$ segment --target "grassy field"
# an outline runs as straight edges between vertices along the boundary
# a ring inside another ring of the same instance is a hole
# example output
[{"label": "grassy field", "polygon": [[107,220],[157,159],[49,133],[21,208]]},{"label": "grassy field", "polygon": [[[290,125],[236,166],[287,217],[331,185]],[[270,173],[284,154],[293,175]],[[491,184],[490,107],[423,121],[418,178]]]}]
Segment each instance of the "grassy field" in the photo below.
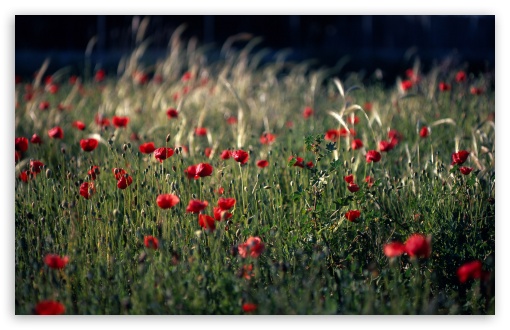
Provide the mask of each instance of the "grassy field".
[{"label": "grassy field", "polygon": [[36,76],[19,80],[16,85],[15,134],[16,138],[15,229],[15,314],[474,314],[495,314],[495,125],[494,76],[466,74],[458,67],[437,67],[425,73],[416,60],[391,89],[383,86],[375,76],[343,72],[341,66],[312,70],[307,63],[288,63],[281,53],[273,63],[262,63],[263,52],[253,51],[257,38],[238,50],[225,43],[219,61],[209,62],[201,48],[193,42],[183,43],[176,34],[171,41],[168,56],[157,63],[143,63],[144,41],[120,63],[117,72],[106,72],[87,64],[85,76],[74,77],[65,69],[46,73],[44,64]]}]

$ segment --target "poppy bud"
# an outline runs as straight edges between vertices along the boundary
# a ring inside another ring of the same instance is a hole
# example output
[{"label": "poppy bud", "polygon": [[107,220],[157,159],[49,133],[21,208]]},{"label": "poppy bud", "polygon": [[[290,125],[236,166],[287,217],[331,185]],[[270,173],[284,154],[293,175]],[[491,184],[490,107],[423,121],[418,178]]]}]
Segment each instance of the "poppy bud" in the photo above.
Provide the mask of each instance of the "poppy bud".
[{"label": "poppy bud", "polygon": [[166,142],[168,143],[169,142],[171,138],[171,134],[168,134],[166,137]]},{"label": "poppy bud", "polygon": [[52,172],[51,169],[47,169],[46,172],[46,177],[49,178],[52,176]]},{"label": "poppy bud", "polygon": [[123,151],[126,151],[128,147],[127,144],[123,144],[123,148],[122,146]]}]

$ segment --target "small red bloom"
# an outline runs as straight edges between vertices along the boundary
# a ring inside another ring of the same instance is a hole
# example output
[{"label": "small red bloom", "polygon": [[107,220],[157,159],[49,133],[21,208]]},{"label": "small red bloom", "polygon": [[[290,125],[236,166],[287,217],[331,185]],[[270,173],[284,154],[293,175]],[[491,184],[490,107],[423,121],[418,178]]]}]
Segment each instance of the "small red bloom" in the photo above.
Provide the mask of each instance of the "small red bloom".
[{"label": "small red bloom", "polygon": [[371,111],[373,107],[372,103],[368,102],[366,102],[363,107],[364,110],[368,112],[370,112]]},{"label": "small red bloom", "polygon": [[354,125],[359,123],[359,117],[355,116],[349,116],[347,119],[347,123]]},{"label": "small red bloom", "polygon": [[35,314],[40,315],[60,315],[65,313],[65,306],[61,303],[57,301],[47,300],[46,301],[42,301],[40,302],[36,305],[34,310]]},{"label": "small red bloom", "polygon": [[456,82],[459,83],[463,82],[465,81],[467,77],[465,72],[464,71],[461,71],[457,72],[457,73],[455,77]]},{"label": "small red bloom", "polygon": [[393,129],[388,132],[388,137],[390,140],[392,144],[396,145],[403,139],[403,135],[401,133],[394,129]]},{"label": "small red bloom", "polygon": [[480,279],[482,276],[482,262],[479,260],[473,260],[475,261],[468,262],[459,267],[457,271],[457,275],[461,283],[465,283],[466,282],[470,279]]},{"label": "small red bloom", "polygon": [[231,154],[230,150],[223,150],[221,154],[220,153],[220,158],[222,158],[224,160],[230,159],[231,155]]},{"label": "small red bloom", "polygon": [[401,87],[403,91],[407,91],[413,87],[413,82],[410,80],[405,80],[401,82]]},{"label": "small red bloom", "polygon": [[232,217],[232,215],[228,210],[224,210],[220,207],[219,206],[213,208],[214,219],[218,221],[220,221],[228,219]]},{"label": "small red bloom", "polygon": [[42,140],[38,135],[34,133],[31,138],[30,142],[33,144],[42,144]]},{"label": "small red bloom", "polygon": [[144,246],[150,249],[157,250],[159,246],[159,242],[157,238],[153,236],[149,235],[145,235],[147,236],[144,236]]},{"label": "small red bloom", "polygon": [[113,121],[113,125],[118,128],[122,127],[126,127],[130,120],[130,119],[131,118],[127,117],[114,116],[112,120]]},{"label": "small red bloom", "polygon": [[351,148],[354,150],[355,150],[359,149],[363,147],[363,142],[359,139],[356,139],[352,140],[351,144]]},{"label": "small red bloom", "polygon": [[314,112],[314,111],[311,107],[307,106],[306,108],[305,106],[303,113],[303,117],[306,119],[312,116]]},{"label": "small red bloom", "polygon": [[42,168],[44,165],[41,161],[35,160],[31,160],[30,163],[30,171],[33,173],[37,174],[41,172]]},{"label": "small red bloom", "polygon": [[314,165],[312,161],[310,161],[306,163],[307,168],[311,168],[310,169],[314,167]]},{"label": "small red bloom", "polygon": [[292,121],[287,121],[286,124],[285,124],[287,128],[292,128],[294,125]]},{"label": "small red bloom", "polygon": [[199,127],[195,128],[195,135],[200,136],[206,136],[207,134],[207,129],[203,127]]},{"label": "small red bloom", "polygon": [[74,121],[72,124],[72,126],[82,131],[86,128],[86,126],[83,122],[79,121]]},{"label": "small red bloom", "polygon": [[15,138],[15,150],[22,152],[25,152],[28,148],[28,139],[24,137],[17,137],[19,138]]},{"label": "small red bloom", "polygon": [[87,173],[91,180],[95,180],[97,175],[99,175],[100,171],[99,167],[94,165],[94,166],[90,167],[92,168]]},{"label": "small red bloom", "polygon": [[394,145],[391,142],[385,141],[384,140],[379,142],[379,150],[382,152],[387,152],[393,149]]},{"label": "small red bloom", "polygon": [[159,207],[163,209],[166,209],[171,208],[178,204],[180,200],[178,196],[171,194],[162,194],[157,197],[156,202]]},{"label": "small red bloom", "polygon": [[69,261],[69,257],[67,256],[61,257],[55,254],[47,254],[44,259],[44,263],[49,267],[55,269],[63,269]]},{"label": "small red bloom", "polygon": [[340,135],[338,130],[334,129],[329,129],[325,134],[325,140],[330,141],[337,141]]},{"label": "small red bloom", "polygon": [[469,155],[469,152],[464,150],[461,150],[457,152],[452,154],[452,161],[451,165],[456,165],[456,164],[460,165],[464,163],[467,159]]},{"label": "small red bloom", "polygon": [[473,168],[469,167],[462,166],[464,167],[460,167],[459,170],[463,175],[468,175],[472,172]]},{"label": "small red bloom", "polygon": [[174,118],[178,118],[178,112],[177,110],[173,108],[169,108],[166,112],[168,118],[170,119]]},{"label": "small red bloom", "polygon": [[204,155],[208,158],[210,158],[212,152],[212,148],[208,147],[206,147],[204,151]]},{"label": "small red bloom", "polygon": [[393,243],[386,244],[384,245],[383,250],[385,255],[389,258],[391,258],[399,256],[406,252],[406,247],[403,243],[399,242],[391,242]]},{"label": "small red bloom", "polygon": [[249,159],[249,153],[243,150],[237,150],[232,152],[231,151],[231,155],[234,159],[236,161],[242,164],[242,165],[246,164]]},{"label": "small red bloom", "polygon": [[424,126],[420,129],[419,134],[421,138],[427,138],[425,137],[429,136],[430,132],[429,128],[426,126]]},{"label": "small red bloom", "polygon": [[342,127],[338,132],[339,136],[342,137],[348,137],[350,135],[354,137],[355,135],[356,137],[356,131],[352,128],[348,130],[346,128]]},{"label": "small red bloom", "polygon": [[197,179],[199,177],[204,177],[209,176],[211,175],[213,171],[213,167],[208,163],[198,163],[200,164],[196,165],[195,179]]},{"label": "small red bloom", "polygon": [[351,210],[347,212],[346,211],[345,216],[349,221],[354,222],[359,218],[361,214],[359,210]]},{"label": "small red bloom", "polygon": [[260,168],[264,168],[268,166],[269,164],[270,163],[266,160],[260,160],[258,161],[257,161],[256,165]]},{"label": "small red bloom", "polygon": [[238,121],[236,117],[232,116],[231,116],[226,119],[228,120],[226,120],[229,125],[233,125],[237,123]]},{"label": "small red bloom", "polygon": [[428,258],[431,253],[431,241],[430,237],[426,237],[421,234],[412,234],[405,243],[406,250],[407,254],[411,257],[419,257]]},{"label": "small red bloom", "polygon": [[217,205],[223,210],[228,210],[235,206],[236,203],[236,199],[234,198],[219,198]]},{"label": "small red bloom", "polygon": [[56,126],[49,130],[48,133],[49,137],[57,139],[63,139],[64,135],[62,128],[60,126]]},{"label": "small red bloom", "polygon": [[447,83],[443,82],[440,82],[438,87],[441,92],[450,91],[451,89],[451,85]]},{"label": "small red bloom", "polygon": [[304,168],[304,162],[303,164],[304,159],[300,157],[295,156],[291,156],[288,158],[289,162],[293,159],[296,159],[296,161],[293,166],[298,166],[296,167]]},{"label": "small red bloom", "polygon": [[262,252],[264,251],[265,245],[264,245],[259,237],[249,237],[246,242],[239,245],[238,248],[239,255],[243,258],[245,258],[249,256],[253,258],[255,258],[259,257]]},{"label": "small red bloom", "polygon": [[98,140],[91,138],[89,139],[81,139],[80,142],[80,146],[85,152],[89,152],[94,150],[98,145]]},{"label": "small red bloom", "polygon": [[225,189],[223,187],[219,187],[215,192],[216,192],[220,195],[222,195],[224,193]]},{"label": "small red bloom", "polygon": [[193,77],[192,73],[188,71],[189,72],[185,72],[182,77],[181,79],[183,82],[187,82],[188,81]]},{"label": "small red bloom", "polygon": [[46,86],[46,90],[50,93],[52,94],[56,94],[57,93],[59,89],[58,85],[54,84],[49,84],[51,85]]},{"label": "small red bloom", "polygon": [[109,126],[110,124],[110,120],[106,117],[102,115],[98,114],[96,114],[95,117],[95,123],[100,126],[104,127],[105,126]]},{"label": "small red bloom", "polygon": [[75,75],[71,75],[73,76],[70,76],[69,80],[69,84],[74,85],[78,79],[79,78]]},{"label": "small red bloom", "polygon": [[156,149],[154,143],[155,142],[146,142],[148,143],[144,143],[139,146],[139,151],[144,154],[149,154],[153,153]]},{"label": "small red bloom", "polygon": [[483,88],[475,87],[471,87],[470,92],[471,94],[476,95],[480,95],[484,93],[484,89]]},{"label": "small red bloom", "polygon": [[205,229],[207,229],[212,232],[213,231],[216,229],[215,226],[215,219],[212,217],[208,215],[203,214],[199,214],[199,225]]},{"label": "small red bloom", "polygon": [[260,139],[260,143],[264,144],[269,145],[273,143],[274,143],[276,136],[270,133],[265,133],[261,135],[259,141]]},{"label": "small red bloom", "polygon": [[172,148],[168,148],[163,147],[156,149],[154,152],[155,158],[160,161],[161,164],[165,159],[166,159],[170,157],[174,154],[174,150]]},{"label": "small red bloom", "polygon": [[23,171],[19,174],[19,179],[24,182],[26,183],[31,179],[33,174],[31,172]]},{"label": "small red bloom", "polygon": [[366,155],[366,159],[367,163],[374,162],[379,162],[381,159],[381,155],[378,151],[374,150],[369,150]]},{"label": "small red bloom", "polygon": [[356,183],[352,182],[348,184],[348,190],[353,193],[358,191],[359,190],[359,186]]},{"label": "small red bloom", "polygon": [[121,178],[122,177],[126,175],[127,173],[124,169],[120,168],[113,168],[112,171],[114,174],[116,180],[120,180]]},{"label": "small red bloom", "polygon": [[117,183],[117,187],[122,190],[127,188],[127,187],[131,185],[133,180],[132,177],[126,174],[122,176],[121,176]]},{"label": "small red bloom", "polygon": [[41,101],[39,105],[39,109],[43,111],[44,110],[45,110],[49,109],[50,105],[51,104],[47,101]]},{"label": "small red bloom", "polygon": [[206,201],[194,200],[190,200],[188,205],[186,209],[186,212],[191,213],[198,213],[203,210],[208,206],[208,202]]},{"label": "small red bloom", "polygon": [[104,70],[102,69],[98,70],[95,74],[95,80],[96,82],[100,82],[104,80],[105,76],[106,75]]},{"label": "small red bloom", "polygon": [[371,187],[374,183],[375,182],[373,178],[369,176],[366,176],[365,180],[363,180],[367,183],[368,187]]},{"label": "small red bloom", "polygon": [[354,177],[353,174],[351,174],[343,177],[345,182],[350,183],[352,183],[354,181]]},{"label": "small red bloom", "polygon": [[80,195],[84,197],[85,199],[89,199],[95,192],[96,191],[95,188],[94,183],[85,182],[81,184],[79,191]]},{"label": "small red bloom", "polygon": [[21,158],[22,157],[20,152],[16,151],[15,152],[15,163],[19,161]]},{"label": "small red bloom", "polygon": [[258,306],[256,304],[250,303],[244,303],[242,306],[243,311],[246,313],[250,313],[256,311]]}]

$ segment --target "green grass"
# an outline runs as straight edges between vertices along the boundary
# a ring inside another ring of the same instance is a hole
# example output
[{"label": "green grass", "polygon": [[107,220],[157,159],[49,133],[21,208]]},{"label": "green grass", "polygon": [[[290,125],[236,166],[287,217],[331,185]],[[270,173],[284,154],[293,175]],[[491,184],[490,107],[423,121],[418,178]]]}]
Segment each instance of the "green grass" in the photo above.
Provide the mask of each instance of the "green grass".
[{"label": "green grass", "polygon": [[[31,137],[34,132],[42,137],[43,145],[31,144],[16,167],[15,202],[15,314],[32,314],[37,302],[50,299],[63,303],[67,314],[243,314],[243,303],[257,304],[256,314],[494,314],[495,224],[495,135],[493,122],[485,120],[495,110],[492,78],[471,75],[465,83],[455,83],[456,68],[446,71],[420,72],[421,81],[405,94],[356,73],[342,73],[343,97],[329,70],[312,71],[306,64],[277,63],[258,65],[257,56],[231,49],[221,61],[205,64],[201,50],[190,51],[177,42],[163,61],[146,65],[134,56],[118,77],[111,74],[102,83],[87,78],[81,91],[69,83],[66,74],[53,75],[61,89],[55,94],[46,93],[42,82],[31,101],[24,100],[24,84],[16,84],[16,137]],[[204,213],[212,216],[217,202],[219,186],[224,188],[223,197],[237,198],[230,220],[217,222],[214,233],[200,228],[197,215],[185,212],[191,198],[210,202]],[[392,241],[404,242],[413,232],[431,236],[433,250],[429,258],[410,258],[407,254],[390,259],[383,254],[383,246]],[[353,112],[360,120],[354,127],[366,150],[350,150],[349,138],[341,137],[336,145],[323,139],[326,130],[343,127],[329,111],[341,114],[344,122]],[[376,149],[379,141],[388,139],[388,131],[395,128],[404,138],[377,163],[366,163],[364,151]],[[487,279],[459,283],[456,270],[465,262],[477,259],[483,261],[483,269],[491,274]],[[138,153],[140,143],[154,141],[156,148],[186,146],[188,153],[178,152],[160,164],[153,156]],[[251,236],[260,236],[266,248],[258,258],[240,258],[236,248]],[[206,161],[215,168],[211,176],[189,181],[183,172],[188,166]],[[131,118],[126,128],[102,128],[93,122],[98,111],[111,119],[115,115]],[[475,168],[467,177],[450,165],[452,152],[463,149],[472,152],[464,165]],[[79,185],[91,181],[86,175],[92,164],[100,167],[93,196],[88,200],[79,195]],[[46,167],[27,184],[18,178],[20,171],[29,169],[29,159],[41,160]],[[225,149],[250,151],[249,162],[241,168],[234,159],[222,160],[218,155]],[[43,261],[47,253],[69,256],[70,261],[62,270],[50,269]],[[163,83],[138,84],[131,77],[136,70],[163,75]],[[126,190],[118,189],[112,168],[124,168],[134,180]],[[180,203],[165,211],[156,205],[157,195],[167,193],[179,195]],[[98,147],[90,153],[82,151],[78,142],[91,134],[102,137]],[[314,163],[314,168],[292,166],[288,157],[296,155]],[[48,138],[47,130],[59,124],[65,132],[62,140]],[[350,193],[343,177],[351,172],[361,190]],[[145,235],[155,236],[160,242],[157,251],[144,247]],[[266,131],[277,135],[273,145],[262,145],[258,139]],[[354,223],[344,218],[345,211],[359,209],[362,216]],[[421,139],[417,132],[422,124],[431,125],[431,136]],[[441,94],[436,87],[440,80],[452,83],[452,90]],[[165,111],[172,106],[180,111],[177,119],[168,119]],[[207,127],[210,136],[194,136],[195,127]],[[306,120],[301,114],[306,105],[314,108],[314,115]],[[75,119],[87,123],[83,132],[70,125]],[[470,95],[471,85],[485,88],[483,95]],[[253,265],[250,280],[242,276],[243,266]],[[270,166],[260,169],[255,164],[258,159],[268,159]],[[42,111],[37,108],[41,100],[50,101],[50,109]],[[180,81],[184,71],[194,72],[190,82]],[[366,174],[376,179],[372,188],[364,183]],[[236,115],[238,124],[228,125],[225,118]],[[70,104],[70,110],[57,110],[58,103]],[[206,147],[214,149],[210,159],[203,155]],[[373,103],[373,110],[365,111],[365,102]],[[141,140],[131,140],[131,133],[137,133]],[[190,91],[183,97],[183,87],[190,86]],[[208,76],[208,81],[202,86],[200,77]]]}]

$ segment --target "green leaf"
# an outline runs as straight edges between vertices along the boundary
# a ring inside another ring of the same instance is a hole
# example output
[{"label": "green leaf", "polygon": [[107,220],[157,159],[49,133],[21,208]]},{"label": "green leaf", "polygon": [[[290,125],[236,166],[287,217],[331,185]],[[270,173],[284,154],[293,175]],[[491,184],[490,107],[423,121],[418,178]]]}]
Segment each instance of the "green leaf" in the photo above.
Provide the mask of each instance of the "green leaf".
[{"label": "green leaf", "polygon": [[450,169],[449,173],[453,173],[458,172],[459,167],[457,163],[452,169]]},{"label": "green leaf", "polygon": [[287,165],[289,167],[291,167],[295,165],[297,161],[297,158],[296,157],[292,157],[294,158],[290,159]]}]

